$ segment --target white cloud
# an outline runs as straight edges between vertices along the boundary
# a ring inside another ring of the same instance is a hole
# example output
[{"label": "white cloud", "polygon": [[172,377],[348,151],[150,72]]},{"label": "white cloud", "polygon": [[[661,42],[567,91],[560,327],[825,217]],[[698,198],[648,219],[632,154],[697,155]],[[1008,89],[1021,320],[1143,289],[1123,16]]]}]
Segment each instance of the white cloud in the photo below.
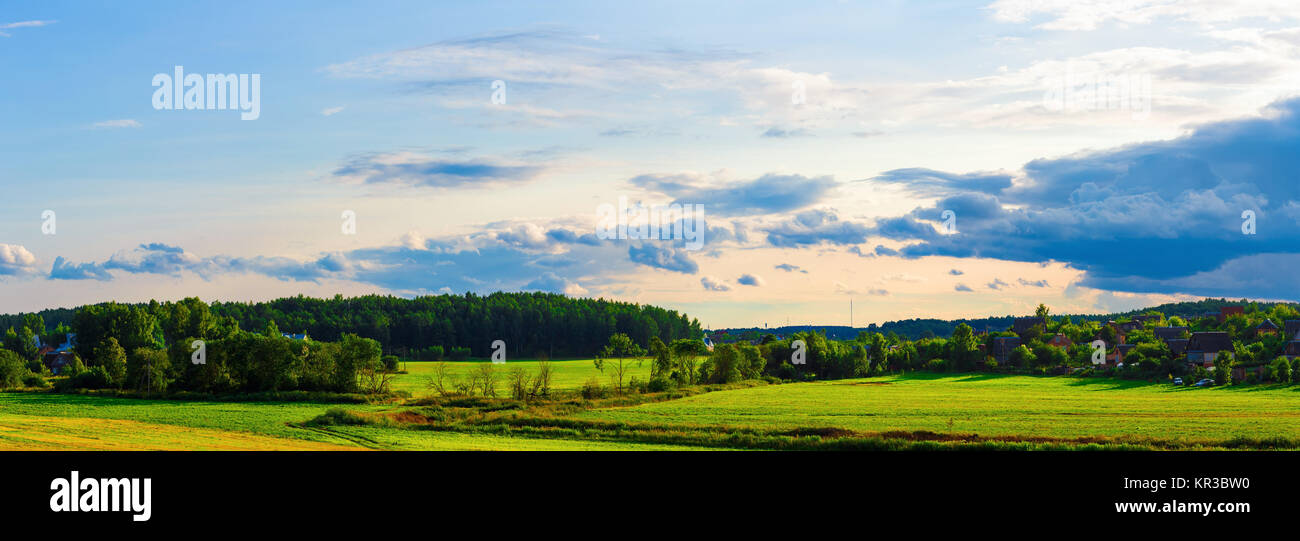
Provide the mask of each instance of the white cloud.
[{"label": "white cloud", "polygon": [[417,231],[412,230],[404,234],[401,238],[401,244],[404,246],[413,250],[421,250],[426,248],[426,239]]},{"label": "white cloud", "polygon": [[[1069,73],[1111,75],[1151,75],[1151,116],[1133,138],[1161,138],[1187,125],[1249,114],[1300,85],[1300,35],[1282,31],[1233,32],[1225,28],[1206,28],[1206,39],[1233,42],[1237,46],[1190,50],[1155,47],[1103,48],[1065,58],[1039,57],[1019,66],[1002,64],[986,75],[954,80],[889,81],[875,78],[859,79],[762,64],[759,56],[735,52],[641,51],[616,48],[606,43],[561,33],[531,32],[443,42],[423,47],[374,55],[325,67],[335,77],[384,79],[440,93],[443,107],[489,112],[494,125],[546,126],[610,118],[624,125],[640,113],[661,121],[664,112],[711,120],[726,126],[750,126],[758,134],[881,134],[915,126],[997,128],[1040,130],[1047,128],[1133,128],[1134,120],[1129,111],[1088,111],[1084,114],[1065,114],[1045,108],[1043,97],[1049,86]],[[1194,2],[1186,9],[1169,1],[1099,2],[1006,0],[989,6],[995,20],[1022,21],[1042,15],[1057,17],[1052,24],[1084,27],[1113,19],[1136,22],[1165,15],[1193,21],[1234,22],[1265,13],[1272,20],[1291,20],[1300,8],[1281,8],[1294,2],[1248,2],[1225,15],[1215,2]],[[504,104],[492,104],[490,81],[505,80],[509,96]],[[717,113],[697,109],[703,95],[738,106],[709,108]]]},{"label": "white cloud", "polygon": [[1150,24],[1158,19],[1178,20],[1204,24],[1222,23],[1255,18],[1276,21],[1284,19],[1300,19],[1300,4],[1290,0],[999,0],[988,6],[995,20],[1014,23],[1024,23],[1037,16],[1048,18],[1034,27],[1047,30],[1082,31],[1094,30],[1103,24],[1136,25]]},{"label": "white cloud", "polygon": [[24,21],[0,24],[0,36],[5,37],[9,37],[12,35],[2,30],[7,30],[20,28],[37,27],[46,26],[58,22],[53,20],[31,20],[27,21]]},{"label": "white cloud", "polygon": [[9,276],[33,274],[37,272],[36,265],[37,261],[34,255],[23,246],[19,245],[0,244],[0,276],[11,275]]},{"label": "white cloud", "polygon": [[114,120],[108,120],[94,123],[91,127],[98,128],[137,128],[142,127],[142,124],[136,120],[132,119],[118,119]]},{"label": "white cloud", "polygon": [[701,278],[701,283],[704,289],[711,291],[728,291],[732,288],[726,284],[710,276],[705,276]]},{"label": "white cloud", "polygon": [[327,117],[338,113],[344,110],[344,106],[339,106],[337,107],[332,107],[324,109],[321,112],[322,115]]}]

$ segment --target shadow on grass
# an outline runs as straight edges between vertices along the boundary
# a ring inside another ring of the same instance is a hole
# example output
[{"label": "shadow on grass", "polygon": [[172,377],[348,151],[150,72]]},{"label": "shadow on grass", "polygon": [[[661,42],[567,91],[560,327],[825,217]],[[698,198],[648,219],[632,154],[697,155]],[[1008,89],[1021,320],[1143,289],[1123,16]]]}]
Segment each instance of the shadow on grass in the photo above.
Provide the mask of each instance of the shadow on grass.
[{"label": "shadow on grass", "polygon": [[1300,391],[1300,386],[1288,384],[1267,383],[1269,384],[1250,384],[1234,385],[1214,388],[1226,391],[1239,393],[1248,392],[1273,391],[1291,391],[1293,392]]},{"label": "shadow on grass", "polygon": [[1122,390],[1155,387],[1166,387],[1170,390],[1179,389],[1168,383],[1103,377],[1081,377],[1079,378],[1067,378],[1072,380],[1066,385],[1074,387],[1100,387],[1094,390]]},{"label": "shadow on grass", "polygon": [[943,373],[915,371],[902,374],[894,374],[886,377],[901,381],[919,381],[952,380],[955,382],[970,382],[1003,379],[1009,377],[1014,377],[1016,375],[991,373]]}]

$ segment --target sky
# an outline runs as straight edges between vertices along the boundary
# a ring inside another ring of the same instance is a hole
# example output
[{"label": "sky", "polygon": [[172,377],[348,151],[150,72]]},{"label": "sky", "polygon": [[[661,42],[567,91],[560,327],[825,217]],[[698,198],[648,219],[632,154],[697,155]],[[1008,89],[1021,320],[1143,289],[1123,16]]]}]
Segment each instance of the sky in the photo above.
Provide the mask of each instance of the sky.
[{"label": "sky", "polygon": [[[909,2],[271,2],[6,2],[0,19],[0,132],[0,312],[199,296],[205,300],[254,301],[286,296],[541,291],[653,304],[687,312],[706,327],[864,324],[916,317],[951,318],[1030,313],[1040,301],[1057,313],[1103,313],[1207,296],[1295,301],[1300,291],[1300,5],[1294,2],[985,0]],[[610,228],[625,205],[629,228]]]}]

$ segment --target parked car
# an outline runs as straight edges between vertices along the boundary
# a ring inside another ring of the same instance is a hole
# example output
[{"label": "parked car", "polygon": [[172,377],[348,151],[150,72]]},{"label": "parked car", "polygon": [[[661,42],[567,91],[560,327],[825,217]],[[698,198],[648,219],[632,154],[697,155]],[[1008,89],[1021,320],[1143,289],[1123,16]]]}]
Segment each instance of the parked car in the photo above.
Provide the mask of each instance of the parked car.
[{"label": "parked car", "polygon": [[1214,385],[1214,381],[1210,379],[1204,379],[1197,381],[1194,385],[1198,387],[1205,387]]},{"label": "parked car", "polygon": [[1183,379],[1181,377],[1178,377],[1174,378],[1173,383],[1175,385],[1180,386],[1184,385]]}]

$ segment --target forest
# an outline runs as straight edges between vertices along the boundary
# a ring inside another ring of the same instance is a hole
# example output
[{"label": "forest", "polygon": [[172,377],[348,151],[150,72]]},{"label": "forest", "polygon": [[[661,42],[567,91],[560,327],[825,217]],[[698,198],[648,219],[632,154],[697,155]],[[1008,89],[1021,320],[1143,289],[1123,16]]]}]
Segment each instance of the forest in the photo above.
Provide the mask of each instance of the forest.
[{"label": "forest", "polygon": [[472,293],[408,298],[376,295],[346,298],[339,295],[326,299],[298,296],[256,303],[216,302],[209,304],[193,297],[174,302],[138,304],[105,303],[72,309],[60,308],[35,313],[0,315],[0,330],[34,328],[45,343],[57,344],[67,331],[79,334],[78,351],[84,358],[98,342],[104,314],[114,313],[132,332],[124,347],[168,344],[182,337],[197,337],[210,332],[227,336],[234,328],[261,332],[271,323],[286,334],[305,334],[318,341],[337,341],[347,332],[379,341],[385,353],[422,360],[432,360],[430,348],[440,347],[448,353],[457,348],[468,348],[471,356],[488,356],[493,340],[505,340],[510,356],[589,357],[597,353],[611,335],[622,332],[644,345],[655,335],[665,342],[701,336],[700,324],[684,314],[654,306],[545,293],[496,293],[484,296]]}]

